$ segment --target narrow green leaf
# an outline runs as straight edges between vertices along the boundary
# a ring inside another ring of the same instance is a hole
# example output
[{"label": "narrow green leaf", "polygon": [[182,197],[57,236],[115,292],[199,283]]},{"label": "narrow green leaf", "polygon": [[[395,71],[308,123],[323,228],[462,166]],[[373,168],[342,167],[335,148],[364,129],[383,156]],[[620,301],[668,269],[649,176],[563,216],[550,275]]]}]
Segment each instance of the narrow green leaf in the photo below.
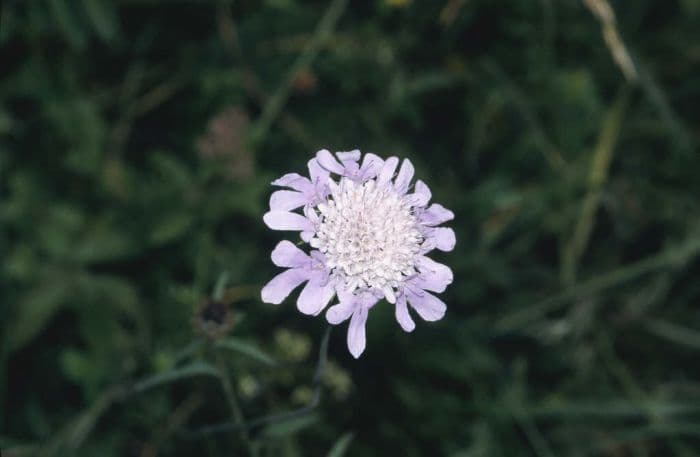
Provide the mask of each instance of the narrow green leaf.
[{"label": "narrow green leaf", "polygon": [[127,238],[124,234],[112,229],[108,226],[106,221],[101,221],[84,233],[80,240],[70,253],[70,257],[74,259],[77,263],[86,264],[110,261],[124,258],[132,254],[137,249],[137,245],[131,240]]},{"label": "narrow green leaf", "polygon": [[194,222],[193,215],[189,212],[180,212],[178,211],[163,215],[155,226],[150,234],[150,241],[155,245],[161,245],[175,240],[186,234]]},{"label": "narrow green leaf", "polygon": [[117,15],[115,9],[115,4],[112,2],[107,2],[103,0],[83,0],[83,6],[94,30],[101,39],[106,42],[113,42],[118,36],[118,26]]},{"label": "narrow green leaf", "polygon": [[312,425],[318,421],[318,416],[315,414],[311,414],[302,416],[276,423],[274,423],[265,428],[263,432],[262,431],[263,436],[270,438],[279,438],[295,434]]},{"label": "narrow green leaf", "polygon": [[344,457],[354,437],[353,432],[347,432],[339,438],[328,453],[327,457]]},{"label": "narrow green leaf", "polygon": [[214,300],[220,301],[223,300],[227,285],[230,275],[228,271],[223,271],[218,278],[212,295],[213,295]]},{"label": "narrow green leaf", "polygon": [[700,405],[691,403],[675,402],[667,402],[654,400],[641,402],[636,402],[617,399],[613,400],[606,400],[579,402],[565,402],[557,401],[547,402],[533,407],[525,408],[525,412],[539,418],[548,417],[596,417],[600,418],[639,417],[646,417],[650,416],[666,418],[700,413]]},{"label": "narrow green leaf", "polygon": [[47,278],[25,296],[17,305],[17,313],[13,319],[12,325],[7,327],[5,350],[10,354],[19,349],[38,335],[44,328],[59,309],[67,304],[72,286],[71,278],[67,275],[57,274],[51,278],[51,274],[47,274]]},{"label": "narrow green leaf", "polygon": [[74,48],[82,49],[86,43],[86,37],[79,21],[75,16],[75,12],[72,10],[71,5],[64,0],[50,0],[49,5],[52,17],[65,38]]},{"label": "narrow green leaf", "polygon": [[654,335],[674,343],[682,345],[696,350],[700,350],[700,331],[660,320],[652,320],[647,323],[647,330]]},{"label": "narrow green leaf", "polygon": [[[14,121],[9,113],[4,109],[0,106],[0,135],[10,133],[14,125]],[[2,23],[0,21],[0,28]]]},{"label": "narrow green leaf", "polygon": [[218,376],[218,371],[212,366],[204,362],[198,361],[182,367],[175,368],[171,370],[151,376],[137,383],[134,387],[134,391],[139,393],[158,386],[174,382],[191,377],[200,376]]},{"label": "narrow green leaf", "polygon": [[3,457],[6,455],[13,457],[25,457],[36,456],[39,449],[39,447],[35,445],[28,445],[8,446],[3,444]]},{"label": "narrow green leaf", "polygon": [[267,365],[273,366],[276,365],[276,361],[270,356],[257,347],[249,343],[239,339],[231,337],[220,341],[216,344],[216,348],[229,350],[241,353],[258,361]]}]

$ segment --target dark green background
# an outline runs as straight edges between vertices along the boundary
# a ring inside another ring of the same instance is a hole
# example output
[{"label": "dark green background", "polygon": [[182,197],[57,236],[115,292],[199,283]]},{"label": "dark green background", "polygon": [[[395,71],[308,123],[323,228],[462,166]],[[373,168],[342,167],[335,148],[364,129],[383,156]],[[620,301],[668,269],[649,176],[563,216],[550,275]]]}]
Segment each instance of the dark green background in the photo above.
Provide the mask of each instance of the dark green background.
[{"label": "dark green background", "polygon": [[[700,0],[612,0],[618,23],[601,21],[607,2],[567,0],[301,1],[1,0],[0,37],[0,446],[12,455],[101,456],[236,456],[250,451],[235,430],[194,439],[187,433],[211,424],[234,421],[212,367],[225,368],[247,420],[301,407],[309,400],[325,320],[298,314],[292,297],[279,307],[260,303],[259,290],[277,271],[268,253],[285,234],[267,229],[262,222],[273,180],[284,172],[301,172],[317,149],[354,149],[410,158],[439,203],[455,211],[456,250],[434,256],[454,269],[455,281],[443,296],[449,308],[445,318],[405,334],[394,320],[392,307],[384,302],[370,312],[367,351],[356,361],[346,352],[345,325],[332,331],[320,405],[312,414],[251,428],[252,446],[262,456],[317,456],[334,450],[360,456],[700,456],[700,176]],[[235,324],[229,334],[239,350],[184,349],[203,339],[193,328],[197,308],[226,271]],[[144,378],[152,389],[133,390]],[[278,362],[271,367],[257,350]]]}]

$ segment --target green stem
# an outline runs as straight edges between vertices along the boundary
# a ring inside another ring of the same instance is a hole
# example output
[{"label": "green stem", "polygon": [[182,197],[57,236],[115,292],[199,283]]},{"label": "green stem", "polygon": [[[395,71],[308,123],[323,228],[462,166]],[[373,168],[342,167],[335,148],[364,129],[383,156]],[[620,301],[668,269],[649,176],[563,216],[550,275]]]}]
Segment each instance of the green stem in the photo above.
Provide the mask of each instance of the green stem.
[{"label": "green stem", "polygon": [[561,278],[563,285],[570,286],[575,283],[579,262],[588,245],[595,222],[605,184],[607,180],[615,149],[630,96],[630,88],[629,84],[624,84],[620,90],[615,101],[605,117],[592,158],[588,179],[588,190],[582,203],[580,213],[571,237],[562,251]]},{"label": "green stem", "polygon": [[322,17],[310,41],[299,56],[292,66],[285,80],[272,95],[265,105],[258,121],[253,130],[252,141],[254,146],[265,137],[271,126],[280,114],[291,93],[293,84],[300,72],[310,66],[317,56],[322,46],[326,42],[333,32],[336,24],[346,7],[349,0],[333,0]]},{"label": "green stem", "polygon": [[200,439],[204,437],[216,434],[225,433],[244,427],[248,429],[260,427],[266,425],[288,421],[308,414],[314,411],[320,405],[323,375],[327,366],[329,342],[332,326],[328,324],[321,341],[317,365],[312,381],[314,392],[311,401],[305,406],[296,410],[280,413],[276,413],[261,417],[251,419],[245,423],[235,422],[237,423],[228,422],[210,425],[193,431],[188,432],[184,435],[190,439]]},{"label": "green stem", "polygon": [[232,380],[229,374],[223,357],[218,353],[216,357],[219,374],[219,378],[225,395],[238,430],[240,439],[244,443],[248,450],[248,454],[253,457],[257,456],[257,450],[250,437],[246,423],[245,417],[234,389]]},{"label": "green stem", "polygon": [[680,268],[687,262],[700,254],[700,237],[696,232],[683,243],[667,249],[658,254],[646,258],[636,263],[622,267],[567,288],[555,295],[542,301],[521,309],[502,318],[495,326],[496,332],[503,333],[509,332],[533,322],[551,312],[567,304],[570,300],[592,295],[614,286],[627,282],[654,271],[667,268]]},{"label": "green stem", "polygon": [[223,301],[224,297],[229,278],[229,271],[225,271],[220,274],[215,286],[212,296],[216,301]]},{"label": "green stem", "polygon": [[[9,357],[5,351],[0,351],[0,411],[7,411],[5,407],[5,403],[6,395],[8,370],[6,365],[8,362]],[[2,430],[4,426],[5,418],[4,414],[0,413],[0,430]]]}]

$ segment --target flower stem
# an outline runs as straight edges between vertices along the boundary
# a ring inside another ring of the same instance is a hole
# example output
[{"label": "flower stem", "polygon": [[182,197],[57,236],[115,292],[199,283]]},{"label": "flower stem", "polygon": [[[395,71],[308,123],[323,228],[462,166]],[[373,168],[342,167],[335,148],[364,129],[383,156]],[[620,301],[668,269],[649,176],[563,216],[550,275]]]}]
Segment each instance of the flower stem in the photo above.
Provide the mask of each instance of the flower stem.
[{"label": "flower stem", "polygon": [[219,374],[219,378],[225,395],[238,430],[240,439],[244,443],[248,450],[248,454],[253,457],[257,457],[258,453],[257,448],[251,440],[245,418],[236,395],[231,378],[226,367],[225,361],[221,355],[217,353],[216,358]]},{"label": "flower stem", "polygon": [[317,365],[312,380],[314,391],[310,402],[305,406],[296,410],[285,412],[272,414],[260,417],[254,418],[246,422],[239,421],[222,423],[206,426],[196,430],[187,432],[185,435],[188,439],[200,439],[206,436],[223,433],[242,428],[250,429],[287,421],[304,416],[314,411],[320,403],[321,399],[322,382],[327,363],[329,346],[330,334],[333,327],[328,325],[321,340]]}]

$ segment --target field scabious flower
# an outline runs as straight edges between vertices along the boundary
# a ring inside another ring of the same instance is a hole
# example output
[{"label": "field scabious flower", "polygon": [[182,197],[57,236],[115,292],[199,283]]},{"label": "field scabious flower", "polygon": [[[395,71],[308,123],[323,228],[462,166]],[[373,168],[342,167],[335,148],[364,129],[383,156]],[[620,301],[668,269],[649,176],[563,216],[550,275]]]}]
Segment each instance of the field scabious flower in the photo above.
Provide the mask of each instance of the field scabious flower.
[{"label": "field scabious flower", "polygon": [[297,300],[297,307],[303,314],[316,315],[320,314],[335,296],[339,302],[327,309],[326,318],[334,326],[350,319],[347,337],[348,348],[354,357],[359,357],[366,347],[365,325],[370,309],[383,299],[394,305],[396,320],[407,333],[416,328],[408,307],[426,321],[437,321],[445,315],[446,305],[432,293],[442,293],[454,278],[450,268],[425,256],[432,250],[451,251],[455,245],[454,230],[439,225],[454,218],[454,214],[439,204],[429,204],[431,193],[427,185],[419,180],[411,187],[415,167],[405,158],[399,169],[399,159],[393,156],[385,160],[371,153],[363,155],[358,150],[333,154],[322,149],[308,164],[309,178],[293,173],[285,175],[271,184],[287,189],[275,191],[270,198],[270,211],[264,215],[264,221],[272,230],[299,231],[301,238],[311,249],[308,254],[289,241],[281,241],[272,252],[273,264],[287,269],[271,280],[261,291],[262,301],[279,305],[294,289],[306,283]]}]

